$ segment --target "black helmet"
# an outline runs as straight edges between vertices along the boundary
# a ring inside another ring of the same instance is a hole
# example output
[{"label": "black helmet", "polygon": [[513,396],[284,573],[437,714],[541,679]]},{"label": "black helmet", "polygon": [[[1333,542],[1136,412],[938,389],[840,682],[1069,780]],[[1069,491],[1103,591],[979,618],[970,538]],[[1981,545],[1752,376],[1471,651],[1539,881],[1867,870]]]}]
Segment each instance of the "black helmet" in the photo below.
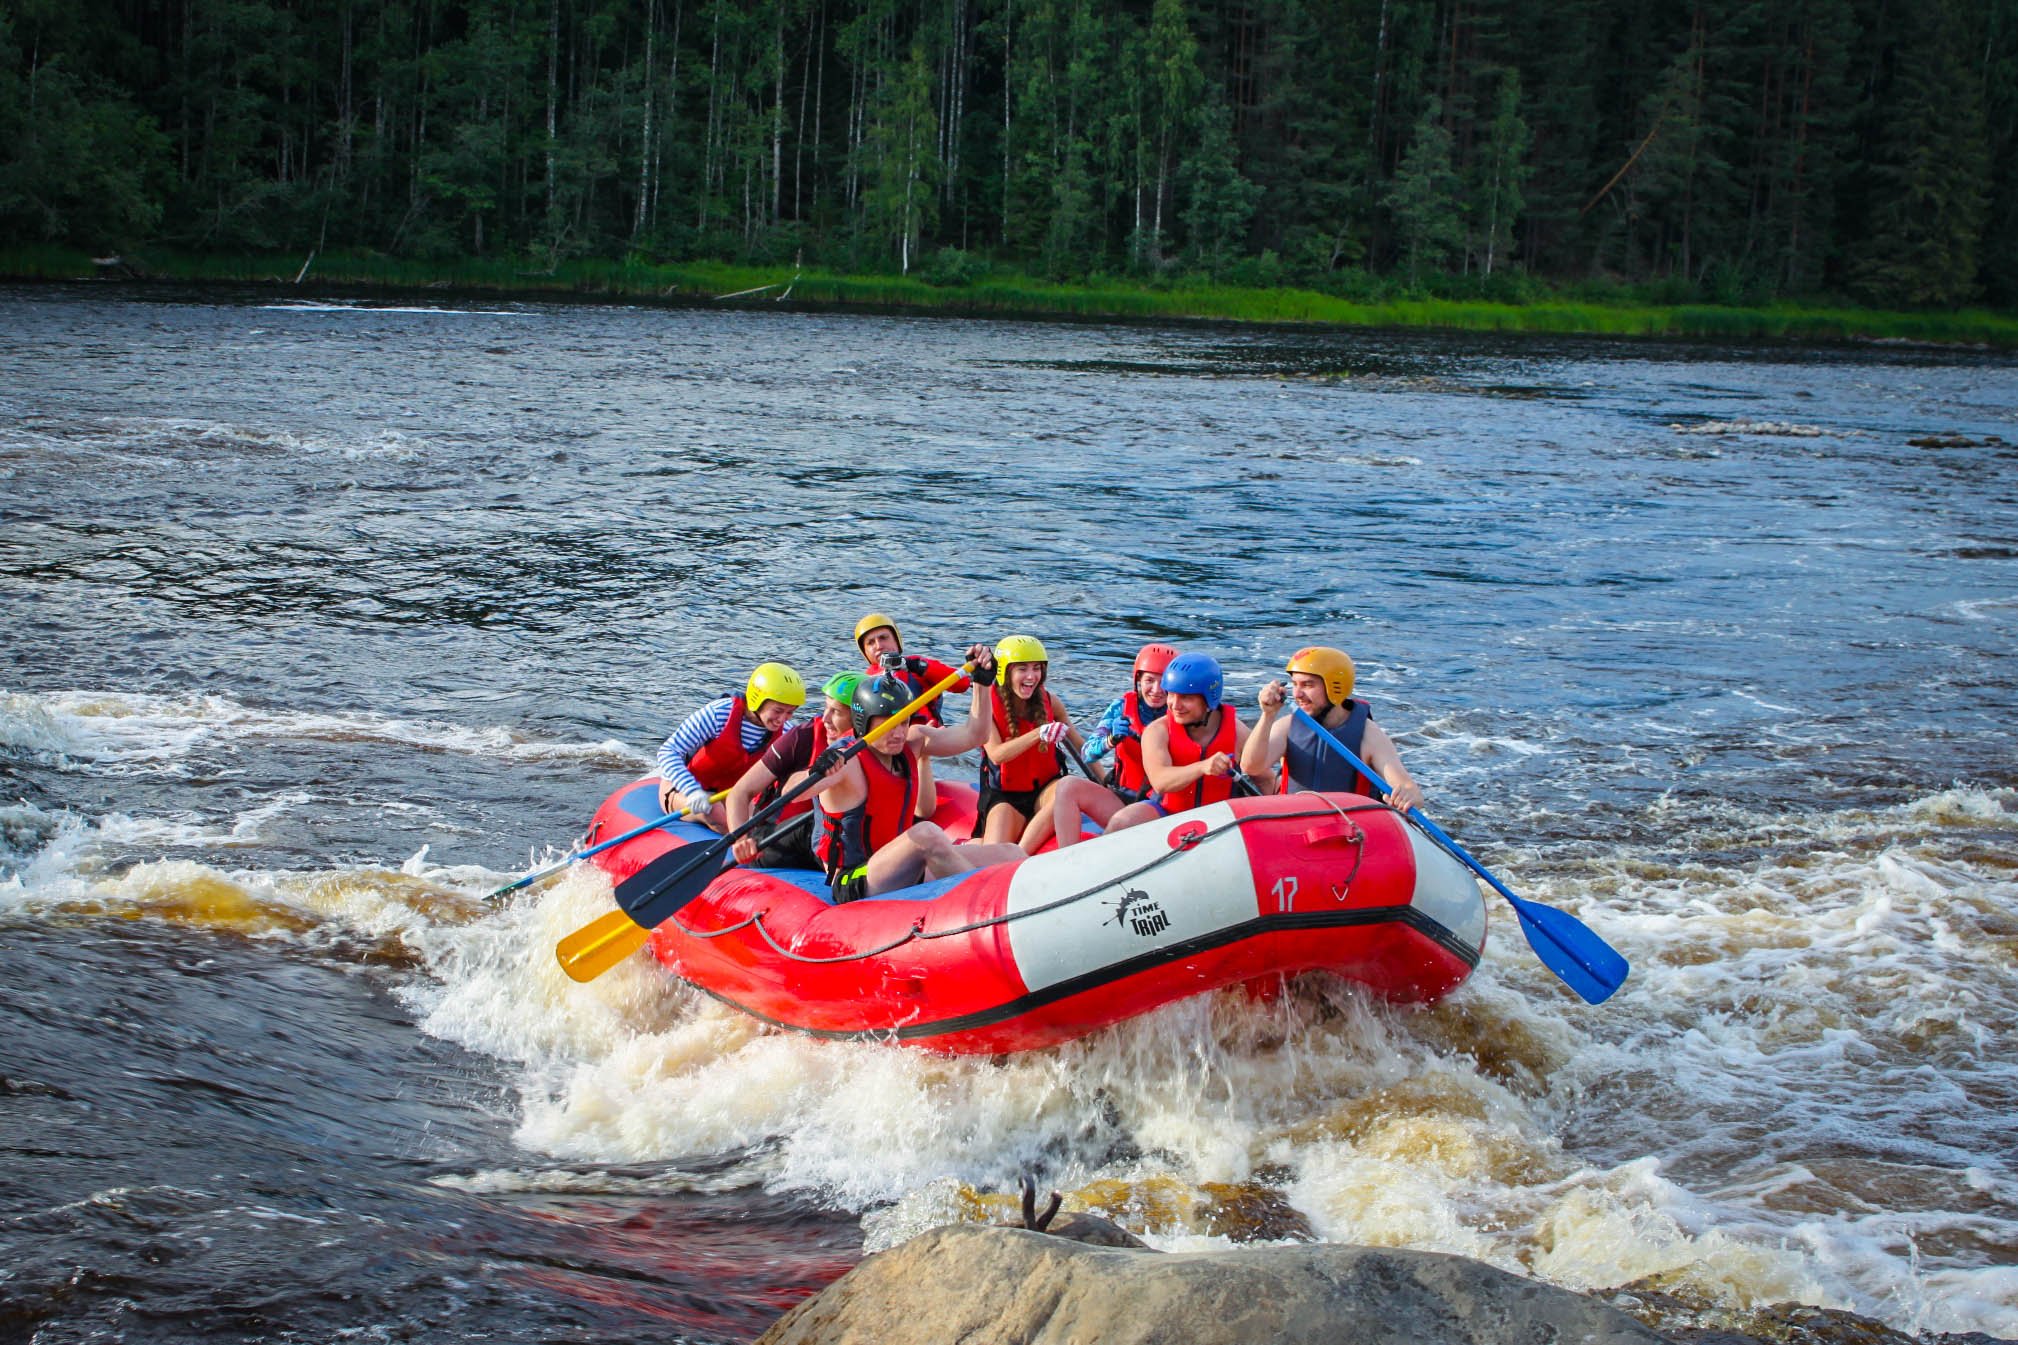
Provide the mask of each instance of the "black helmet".
[{"label": "black helmet", "polygon": [[852,724],[857,737],[867,736],[872,719],[891,715],[904,708],[912,698],[910,688],[888,673],[863,678],[857,685],[850,702]]}]

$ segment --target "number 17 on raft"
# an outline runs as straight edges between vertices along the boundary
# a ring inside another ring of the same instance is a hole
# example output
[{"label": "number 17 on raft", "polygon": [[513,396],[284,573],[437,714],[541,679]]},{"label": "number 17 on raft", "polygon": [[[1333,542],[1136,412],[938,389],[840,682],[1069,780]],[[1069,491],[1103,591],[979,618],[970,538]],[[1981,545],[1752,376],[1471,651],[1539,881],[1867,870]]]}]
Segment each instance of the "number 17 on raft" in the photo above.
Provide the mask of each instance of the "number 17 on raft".
[{"label": "number 17 on raft", "polygon": [[1294,900],[1299,888],[1299,881],[1295,875],[1285,875],[1277,880],[1270,892],[1276,899],[1278,913],[1289,913],[1293,908]]}]

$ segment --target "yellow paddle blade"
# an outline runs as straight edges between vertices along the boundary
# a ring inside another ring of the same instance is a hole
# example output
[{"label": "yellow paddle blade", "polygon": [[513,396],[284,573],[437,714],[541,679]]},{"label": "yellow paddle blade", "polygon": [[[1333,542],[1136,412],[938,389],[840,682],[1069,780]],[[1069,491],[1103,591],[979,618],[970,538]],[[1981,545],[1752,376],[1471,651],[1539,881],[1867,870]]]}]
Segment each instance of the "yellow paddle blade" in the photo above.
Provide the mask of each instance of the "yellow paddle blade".
[{"label": "yellow paddle blade", "polygon": [[591,982],[647,944],[651,931],[638,925],[623,910],[613,910],[563,938],[556,946],[556,954],[561,967],[568,976],[579,983]]}]

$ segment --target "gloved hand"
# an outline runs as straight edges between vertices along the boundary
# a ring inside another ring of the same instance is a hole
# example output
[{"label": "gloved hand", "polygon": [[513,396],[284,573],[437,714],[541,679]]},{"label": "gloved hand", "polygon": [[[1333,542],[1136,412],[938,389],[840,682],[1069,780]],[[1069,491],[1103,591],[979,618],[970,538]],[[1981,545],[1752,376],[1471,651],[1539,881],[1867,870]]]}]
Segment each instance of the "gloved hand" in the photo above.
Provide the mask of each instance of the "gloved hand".
[{"label": "gloved hand", "polygon": [[843,761],[844,749],[837,745],[830,745],[817,755],[809,767],[809,774],[813,776],[823,776],[832,772]]},{"label": "gloved hand", "polygon": [[1044,725],[1039,731],[1040,737],[1045,744],[1054,747],[1064,740],[1070,728],[1069,724],[1063,721],[1054,721]]},{"label": "gloved hand", "polygon": [[925,677],[929,675],[929,661],[921,656],[905,656],[903,663],[905,670],[919,677]]}]

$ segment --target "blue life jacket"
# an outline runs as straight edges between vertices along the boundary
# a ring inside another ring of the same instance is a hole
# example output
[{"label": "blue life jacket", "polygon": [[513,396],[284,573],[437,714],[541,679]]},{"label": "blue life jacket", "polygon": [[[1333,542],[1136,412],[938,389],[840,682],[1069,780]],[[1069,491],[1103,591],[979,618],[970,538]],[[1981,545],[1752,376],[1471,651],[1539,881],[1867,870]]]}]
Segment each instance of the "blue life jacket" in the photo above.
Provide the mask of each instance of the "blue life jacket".
[{"label": "blue life jacket", "polygon": [[[1372,797],[1377,796],[1376,786],[1301,718],[1291,719],[1281,765],[1281,788],[1284,793],[1312,791],[1353,793]],[[1363,739],[1371,716],[1367,702],[1348,699],[1349,718],[1341,728],[1328,730],[1354,754],[1364,757]]]}]

